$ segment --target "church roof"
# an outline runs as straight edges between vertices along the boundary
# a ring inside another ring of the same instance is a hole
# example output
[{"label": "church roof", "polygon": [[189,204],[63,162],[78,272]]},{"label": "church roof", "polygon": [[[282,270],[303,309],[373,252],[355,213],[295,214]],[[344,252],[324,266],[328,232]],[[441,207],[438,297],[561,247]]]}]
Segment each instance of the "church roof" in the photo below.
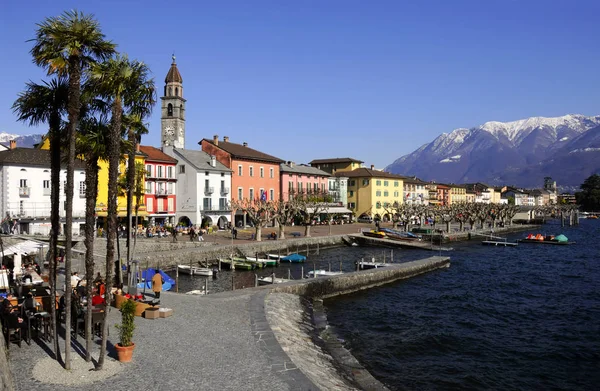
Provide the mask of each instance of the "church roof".
[{"label": "church roof", "polygon": [[180,73],[177,67],[177,65],[175,61],[175,56],[173,56],[173,61],[171,66],[167,74],[165,79],[165,83],[175,82],[178,83],[182,83],[182,78]]},{"label": "church roof", "polygon": [[147,161],[154,161],[170,163],[176,164],[177,160],[161,151],[161,150],[155,147],[151,146],[146,146],[140,145],[140,151],[144,153],[147,157],[144,159]]}]

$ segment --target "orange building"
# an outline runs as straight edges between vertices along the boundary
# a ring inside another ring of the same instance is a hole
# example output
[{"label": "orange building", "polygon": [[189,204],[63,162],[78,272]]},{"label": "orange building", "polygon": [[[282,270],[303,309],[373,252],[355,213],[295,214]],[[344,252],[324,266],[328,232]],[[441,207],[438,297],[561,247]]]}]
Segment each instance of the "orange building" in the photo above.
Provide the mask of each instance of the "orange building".
[{"label": "orange building", "polygon": [[[231,199],[249,199],[280,200],[280,164],[284,162],[283,160],[248,147],[248,143],[239,144],[229,142],[229,137],[225,136],[221,142],[216,134],[212,139],[202,139],[199,143],[203,151],[216,157],[218,161],[233,171],[231,181]],[[236,224],[243,218],[242,214],[236,217]]]}]

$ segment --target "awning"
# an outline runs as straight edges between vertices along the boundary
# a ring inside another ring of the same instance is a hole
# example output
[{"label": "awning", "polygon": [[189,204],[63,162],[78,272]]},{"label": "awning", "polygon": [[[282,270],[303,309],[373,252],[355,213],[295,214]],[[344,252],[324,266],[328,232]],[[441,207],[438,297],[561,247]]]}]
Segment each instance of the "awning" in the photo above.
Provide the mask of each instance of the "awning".
[{"label": "awning", "polygon": [[2,255],[11,255],[16,254],[27,255],[32,253],[36,253],[42,248],[48,247],[48,245],[33,241],[28,240],[11,246],[4,247],[4,251]]},{"label": "awning", "polygon": [[[321,209],[319,213],[326,214],[350,214],[353,212],[348,209],[344,207],[338,206],[332,206],[322,209]],[[307,212],[311,215],[314,211],[314,208],[307,208]]]},{"label": "awning", "polygon": [[[108,215],[106,211],[97,211],[96,214],[97,217],[107,217]],[[138,213],[138,217],[144,217],[148,216],[148,213],[145,211],[139,211]],[[125,212],[119,212],[118,215],[118,217],[127,217],[127,213]],[[134,217],[136,216],[135,212],[132,212],[132,217]]]}]

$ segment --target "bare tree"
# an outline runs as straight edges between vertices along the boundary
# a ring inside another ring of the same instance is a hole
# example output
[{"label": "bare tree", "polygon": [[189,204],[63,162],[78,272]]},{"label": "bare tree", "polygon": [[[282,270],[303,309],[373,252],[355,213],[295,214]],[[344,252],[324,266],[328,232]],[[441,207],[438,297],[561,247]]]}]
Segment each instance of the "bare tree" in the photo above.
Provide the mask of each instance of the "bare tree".
[{"label": "bare tree", "polygon": [[298,204],[298,210],[303,216],[305,227],[305,237],[310,237],[310,228],[314,220],[329,207],[328,206],[329,196],[318,191],[312,194],[308,194],[303,197],[296,197],[295,199]]},{"label": "bare tree", "polygon": [[278,228],[279,232],[278,237],[280,239],[285,239],[285,226],[291,224],[294,218],[298,213],[299,209],[298,206],[298,202],[292,198],[287,201],[273,201],[273,217],[278,224]]},{"label": "bare tree", "polygon": [[241,211],[245,213],[255,228],[255,240],[261,242],[262,228],[268,221],[272,219],[275,213],[275,205],[276,201],[257,200],[245,199],[239,200],[231,200],[231,207],[233,211]]}]

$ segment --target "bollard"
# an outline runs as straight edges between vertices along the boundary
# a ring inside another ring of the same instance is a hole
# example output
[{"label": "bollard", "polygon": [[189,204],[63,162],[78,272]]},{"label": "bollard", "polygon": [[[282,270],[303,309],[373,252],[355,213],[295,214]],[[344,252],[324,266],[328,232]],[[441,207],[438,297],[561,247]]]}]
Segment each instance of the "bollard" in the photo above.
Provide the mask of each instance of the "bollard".
[{"label": "bollard", "polygon": [[233,274],[231,278],[232,282],[232,291],[236,289],[235,288],[234,276]]},{"label": "bollard", "polygon": [[307,242],[306,249],[306,254],[308,257],[309,253],[309,245]]},{"label": "bollard", "polygon": [[316,265],[313,261],[313,278],[316,278]]},{"label": "bollard", "polygon": [[219,258],[218,261],[218,270],[221,271],[221,258]]},{"label": "bollard", "polygon": [[192,262],[190,259],[190,265],[189,263],[190,271],[190,276],[193,276],[194,274],[192,266]]},{"label": "bollard", "polygon": [[288,280],[291,280],[291,269],[288,269]]},{"label": "bollard", "polygon": [[255,274],[255,287],[258,287],[259,286],[258,281],[258,276],[259,275]]},{"label": "bollard", "polygon": [[231,270],[233,270],[234,272],[235,268],[233,256],[232,254],[231,256]]},{"label": "bollard", "polygon": [[342,260],[340,260],[340,273],[342,270]]},{"label": "bollard", "polygon": [[319,243],[317,243],[316,254],[319,255]]},{"label": "bollard", "polygon": [[271,277],[272,275],[272,284],[275,284],[275,273],[272,273]]},{"label": "bollard", "polygon": [[331,263],[329,260],[328,265],[328,271],[331,272]]},{"label": "bollard", "polygon": [[301,279],[304,279],[303,266],[301,268]]},{"label": "bollard", "polygon": [[178,293],[178,288],[179,284],[178,280],[179,274],[178,270],[178,266],[176,266],[176,293]]},{"label": "bollard", "polygon": [[205,295],[209,294],[208,293],[208,276],[205,280],[205,286],[204,284],[205,291]]}]

